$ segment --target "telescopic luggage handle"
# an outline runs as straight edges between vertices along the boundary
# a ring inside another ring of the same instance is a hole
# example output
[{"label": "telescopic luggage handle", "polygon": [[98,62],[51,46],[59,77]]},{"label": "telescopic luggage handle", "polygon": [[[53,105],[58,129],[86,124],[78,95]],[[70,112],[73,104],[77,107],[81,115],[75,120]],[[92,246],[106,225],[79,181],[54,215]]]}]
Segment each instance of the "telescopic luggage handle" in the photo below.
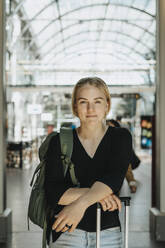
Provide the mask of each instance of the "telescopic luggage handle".
[{"label": "telescopic luggage handle", "polygon": [[[123,202],[125,206],[125,225],[124,232],[125,230],[124,246],[126,248],[128,248],[128,238],[129,222],[129,209],[131,197],[120,197],[121,202]],[[97,203],[97,215],[96,213],[97,217],[96,230],[96,248],[100,248],[100,238],[101,216],[101,207],[100,203]]]},{"label": "telescopic luggage handle", "polygon": [[120,197],[121,202],[124,202],[125,208],[124,223],[125,223],[124,226],[124,234],[125,232],[124,239],[124,247],[127,248],[128,248],[128,244],[129,228],[129,209],[131,197]]},{"label": "telescopic luggage handle", "polygon": [[96,219],[97,217],[96,221],[97,219],[96,226],[96,248],[100,248],[100,236],[101,222],[101,207],[100,203],[97,203],[97,210]]}]

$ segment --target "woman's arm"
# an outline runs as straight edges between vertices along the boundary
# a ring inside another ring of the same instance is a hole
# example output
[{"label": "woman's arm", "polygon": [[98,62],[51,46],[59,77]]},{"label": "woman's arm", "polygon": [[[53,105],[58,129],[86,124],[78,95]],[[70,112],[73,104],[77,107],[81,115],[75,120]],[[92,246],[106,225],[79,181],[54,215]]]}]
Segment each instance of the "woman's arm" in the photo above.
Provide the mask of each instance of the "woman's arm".
[{"label": "woman's arm", "polygon": [[107,186],[104,184],[100,182],[95,182],[91,188],[70,188],[64,192],[64,193],[61,197],[58,203],[60,205],[68,205],[74,201],[78,200],[86,202],[90,205],[89,206],[95,203],[96,202],[98,202],[107,197],[113,193],[111,189]]},{"label": "woman's arm", "polygon": [[[60,205],[68,205],[77,200],[80,198],[79,200],[81,200],[80,196],[81,198],[83,195],[85,199],[85,194],[89,192],[91,190],[88,188],[70,188],[65,192],[64,193],[60,199],[58,203]],[[98,201],[101,204],[103,211],[113,211],[117,209],[118,209],[120,212],[122,207],[120,199],[115,195],[113,194],[109,194],[109,195],[105,197]],[[86,196],[87,198],[87,195]]]},{"label": "woman's arm", "polygon": [[[112,191],[108,186],[101,182],[95,182],[92,186],[86,193],[82,194],[79,198],[63,208],[63,210],[59,212],[59,214],[55,216],[56,220],[51,228],[57,232],[61,231],[64,232],[67,230],[66,224],[72,227],[67,231],[72,232],[76,228],[78,224],[81,220],[87,208],[93,204],[100,201],[104,198],[106,198],[110,197],[113,192]],[[113,202],[112,204],[112,208],[114,211],[113,206]],[[117,202],[117,199],[113,198],[115,202],[115,199]]]},{"label": "woman's arm", "polygon": [[87,208],[95,203],[100,201],[104,198],[112,194],[114,194],[113,193],[110,187],[105,184],[101,182],[95,182],[89,190],[84,194],[79,197],[76,201],[79,204],[84,204],[86,208]]},{"label": "woman's arm", "polygon": [[69,188],[69,189],[65,191],[63,195],[61,197],[58,203],[60,205],[68,205],[79,198],[80,197],[89,191],[89,188]]}]

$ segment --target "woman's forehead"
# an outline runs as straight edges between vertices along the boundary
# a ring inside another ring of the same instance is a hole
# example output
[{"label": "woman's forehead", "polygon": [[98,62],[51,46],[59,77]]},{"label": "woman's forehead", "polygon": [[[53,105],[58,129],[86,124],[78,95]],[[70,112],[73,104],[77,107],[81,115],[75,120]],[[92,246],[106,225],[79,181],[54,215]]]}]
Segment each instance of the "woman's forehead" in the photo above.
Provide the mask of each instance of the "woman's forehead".
[{"label": "woman's forehead", "polygon": [[101,97],[105,96],[103,89],[97,87],[92,85],[86,84],[88,85],[85,85],[78,89],[77,94],[76,93],[77,97],[80,96],[84,95],[89,96],[93,96],[94,98],[97,97]]}]

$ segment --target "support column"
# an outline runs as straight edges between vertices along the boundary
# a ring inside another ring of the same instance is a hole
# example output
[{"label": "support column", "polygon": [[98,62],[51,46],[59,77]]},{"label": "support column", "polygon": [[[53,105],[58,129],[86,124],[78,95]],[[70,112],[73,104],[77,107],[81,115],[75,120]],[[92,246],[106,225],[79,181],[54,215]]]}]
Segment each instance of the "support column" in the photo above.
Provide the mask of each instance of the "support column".
[{"label": "support column", "polygon": [[6,98],[5,89],[5,45],[4,47],[5,41],[5,0],[0,0],[0,243],[5,242],[6,242],[8,237],[11,232],[11,211],[10,209],[6,209],[6,174],[6,166],[5,162],[6,156],[6,124],[7,126],[6,117],[6,101],[5,96]]},{"label": "support column", "polygon": [[156,136],[155,143],[156,141],[155,148],[156,158],[155,162],[156,166],[155,184],[156,190],[156,205],[150,211],[150,228],[152,236],[155,240],[161,241],[165,241],[165,183],[165,106],[165,49],[165,28],[164,30],[165,24],[165,0],[157,0],[157,46],[156,44],[157,52],[157,66],[156,99]]}]

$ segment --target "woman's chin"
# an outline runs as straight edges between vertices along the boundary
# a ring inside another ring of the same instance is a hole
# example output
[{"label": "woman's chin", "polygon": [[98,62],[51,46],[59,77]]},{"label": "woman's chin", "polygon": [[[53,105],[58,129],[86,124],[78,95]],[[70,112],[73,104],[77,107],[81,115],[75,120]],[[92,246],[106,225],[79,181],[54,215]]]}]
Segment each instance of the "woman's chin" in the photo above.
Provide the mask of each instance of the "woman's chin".
[{"label": "woman's chin", "polygon": [[88,118],[87,120],[86,118],[86,123],[94,124],[99,123],[99,120],[96,118]]}]

